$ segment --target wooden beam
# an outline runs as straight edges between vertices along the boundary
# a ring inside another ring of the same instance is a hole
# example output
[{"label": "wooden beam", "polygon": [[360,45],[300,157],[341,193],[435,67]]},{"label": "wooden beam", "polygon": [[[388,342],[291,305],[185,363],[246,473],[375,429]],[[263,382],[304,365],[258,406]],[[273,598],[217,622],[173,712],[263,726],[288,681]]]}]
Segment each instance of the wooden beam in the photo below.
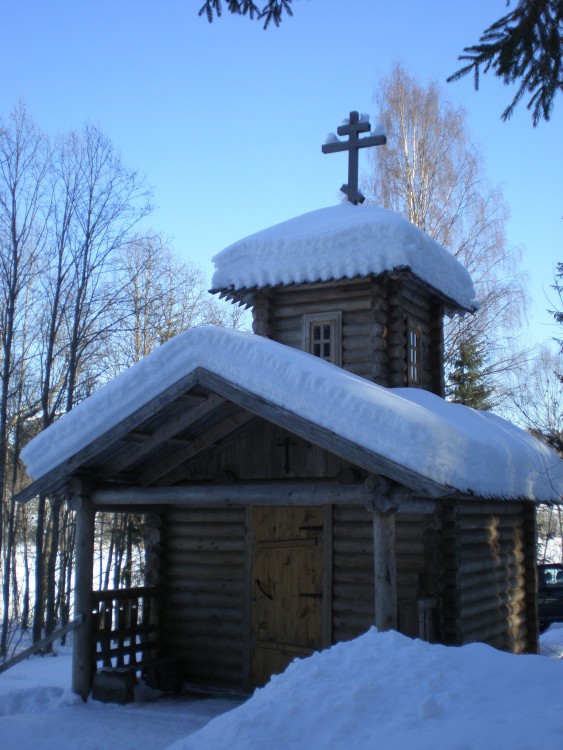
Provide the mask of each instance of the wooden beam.
[{"label": "wooden beam", "polygon": [[[206,416],[224,402],[223,398],[211,393],[206,399],[198,398],[195,405],[188,399],[188,409],[179,412],[168,420],[151,434],[146,436],[144,441],[126,449],[101,467],[97,477],[101,482],[125,469],[132,464],[141,459],[164,442],[186,429],[189,425]],[[183,395],[182,402],[186,399]]]},{"label": "wooden beam", "polygon": [[409,496],[408,489],[381,476],[369,476],[364,483],[368,498],[368,506],[372,510],[374,571],[375,585],[375,625],[380,632],[398,628],[398,612],[395,521],[396,513]]},{"label": "wooden beam", "polygon": [[94,506],[145,505],[181,505],[204,506],[243,505],[321,505],[336,503],[363,505],[365,494],[364,485],[344,485],[336,483],[310,482],[282,482],[238,483],[231,485],[214,485],[206,484],[175,486],[110,488],[94,490],[91,495]]},{"label": "wooden beam", "polygon": [[375,626],[381,632],[398,628],[397,581],[395,546],[395,511],[383,513],[372,512],[373,530],[375,589]]},{"label": "wooden beam", "polygon": [[143,485],[149,485],[174,471],[177,467],[206,450],[216,442],[224,438],[254,418],[254,414],[243,411],[239,411],[222,420],[185,445],[173,451],[160,461],[151,464],[149,468],[141,474],[139,482]]},{"label": "wooden beam", "polygon": [[[316,481],[294,482],[281,480],[265,482],[238,482],[234,484],[191,484],[176,486],[140,487],[134,486],[114,486],[108,485],[92,490],[90,496],[92,503],[97,507],[181,505],[185,506],[266,505],[317,505],[334,504],[366,506],[366,491],[363,484],[345,484],[322,480]],[[436,511],[436,502],[423,499],[412,498],[403,502],[397,512],[402,513],[431,513]]]},{"label": "wooden beam", "polygon": [[118,424],[112,426],[93,441],[20,492],[13,498],[17,502],[27,502],[40,494],[57,494],[68,479],[77,469],[92,461],[110,446],[115,444],[127,434],[196,386],[198,382],[197,371],[191,371],[166,390],[125,418]]},{"label": "wooden beam", "polygon": [[319,446],[372,473],[385,475],[399,483],[430,497],[441,497],[454,495],[454,490],[416,472],[391,459],[376,454],[372,451],[330,430],[311,422],[304,417],[291,412],[286,408],[271,403],[240,387],[226,381],[213,373],[200,368],[198,372],[198,380],[201,385],[269,421]]},{"label": "wooden beam", "polygon": [[92,621],[93,556],[94,546],[94,524],[95,512],[91,504],[86,497],[81,497],[81,503],[82,507],[76,511],[76,548],[74,610],[76,617],[82,617],[82,623],[76,627],[73,638],[72,665],[72,689],[86,701],[90,691],[95,668],[91,635]]}]

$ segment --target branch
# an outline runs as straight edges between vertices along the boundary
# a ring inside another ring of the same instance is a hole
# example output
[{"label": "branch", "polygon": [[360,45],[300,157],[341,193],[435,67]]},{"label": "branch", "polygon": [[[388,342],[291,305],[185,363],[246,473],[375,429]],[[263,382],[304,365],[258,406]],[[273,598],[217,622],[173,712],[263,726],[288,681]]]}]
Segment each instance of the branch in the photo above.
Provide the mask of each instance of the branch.
[{"label": "branch", "polygon": [[448,82],[456,81],[473,71],[475,89],[479,89],[479,79],[481,68],[485,74],[491,69],[506,84],[520,83],[512,101],[502,114],[503,121],[509,119],[518,103],[527,91],[531,96],[526,106],[531,112],[534,128],[541,119],[549,121],[556,93],[563,91],[562,43],[563,31],[563,2],[559,0],[519,0],[517,7],[494,23],[481,35],[479,44],[464,48],[464,54],[457,59],[469,62],[448,78]]},{"label": "branch", "polygon": [[[269,0],[261,10],[252,0],[227,0],[227,8],[228,12],[234,15],[248,15],[251,20],[260,20],[264,19],[264,28],[266,30],[272,20],[277,27],[281,23],[284,11],[289,16],[294,16],[291,7],[292,0]],[[209,23],[213,22],[215,15],[218,19],[222,14],[222,5],[221,0],[205,0],[204,4],[200,9],[198,15],[201,16],[205,14]]]}]

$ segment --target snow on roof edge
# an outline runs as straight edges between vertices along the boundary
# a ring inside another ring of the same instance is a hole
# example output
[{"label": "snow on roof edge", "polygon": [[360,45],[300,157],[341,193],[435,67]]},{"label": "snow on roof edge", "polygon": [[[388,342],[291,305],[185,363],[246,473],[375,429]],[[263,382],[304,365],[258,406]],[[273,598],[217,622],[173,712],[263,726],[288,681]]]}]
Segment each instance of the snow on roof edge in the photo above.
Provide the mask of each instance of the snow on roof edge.
[{"label": "snow on roof edge", "polygon": [[500,417],[447,402],[430,392],[410,388],[386,389],[303,352],[252,334],[207,326],[180,334],[106,385],[32,440],[23,450],[22,457],[32,477],[41,478],[195,369],[204,368],[262,398],[324,427],[445,487],[484,498],[533,500],[555,502],[563,495],[563,463],[547,446]]},{"label": "snow on roof edge", "polygon": [[213,257],[216,270],[212,279],[212,289],[233,291],[362,277],[408,268],[412,273],[467,313],[479,308],[469,273],[449,251],[401,216],[380,207],[365,205],[340,204],[307,213],[258,232],[234,243]]}]

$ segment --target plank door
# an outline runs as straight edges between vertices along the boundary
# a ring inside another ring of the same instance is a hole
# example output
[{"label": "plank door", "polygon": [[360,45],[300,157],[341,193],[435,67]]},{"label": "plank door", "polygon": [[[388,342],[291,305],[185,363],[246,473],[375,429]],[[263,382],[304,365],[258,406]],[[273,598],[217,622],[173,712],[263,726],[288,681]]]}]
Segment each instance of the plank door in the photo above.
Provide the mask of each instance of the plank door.
[{"label": "plank door", "polygon": [[274,508],[258,507],[253,509],[252,527],[253,533],[251,635],[251,679],[254,686],[266,684],[271,675],[282,672],[294,657],[309,655],[322,646],[323,622],[323,543],[323,509],[319,507],[288,507]]}]

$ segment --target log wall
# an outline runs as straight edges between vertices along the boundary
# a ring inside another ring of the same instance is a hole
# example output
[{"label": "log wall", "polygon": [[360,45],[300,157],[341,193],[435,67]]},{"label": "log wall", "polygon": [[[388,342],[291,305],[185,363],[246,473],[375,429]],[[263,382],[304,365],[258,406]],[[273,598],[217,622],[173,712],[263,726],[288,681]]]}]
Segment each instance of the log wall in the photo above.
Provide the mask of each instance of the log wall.
[{"label": "log wall", "polygon": [[166,529],[164,549],[163,585],[165,605],[162,614],[164,639],[168,652],[180,660],[183,666],[185,681],[241,687],[244,668],[244,640],[248,637],[244,629],[245,513],[244,508],[218,509],[202,509],[173,507],[169,509],[166,519]]},{"label": "log wall", "polygon": [[[183,679],[199,683],[242,687],[247,679],[249,652],[249,606],[248,567],[245,563],[247,544],[244,508],[213,509],[173,507],[169,509],[163,524],[162,542],[164,558],[161,574],[164,606],[162,612],[162,631],[167,652],[175,656],[183,666]],[[326,557],[331,569],[325,579],[325,592],[331,592],[332,606],[327,606],[326,612],[330,619],[326,632],[331,632],[332,643],[353,638],[368,630],[374,623],[374,574],[372,516],[365,508],[358,506],[334,506],[332,510],[332,550]],[[432,516],[398,514],[396,529],[397,574],[399,607],[399,629],[407,635],[418,636],[418,599],[431,593],[425,589],[428,554],[425,530],[432,527]]]},{"label": "log wall", "polygon": [[461,503],[451,506],[444,512],[445,578],[445,590],[443,598],[443,635],[446,643],[457,644],[484,642],[498,648],[516,653],[536,652],[537,646],[537,627],[534,598],[535,576],[535,533],[532,507],[521,503],[500,502],[487,504]]},{"label": "log wall", "polygon": [[303,315],[338,311],[342,312],[342,368],[385,387],[401,387],[407,385],[407,325],[417,327],[421,334],[421,387],[443,396],[443,332],[442,328],[443,306],[423,287],[404,273],[391,278],[387,275],[318,284],[280,287],[258,293],[255,297],[253,311],[253,329],[256,334],[268,337],[294,348],[304,349]]},{"label": "log wall", "polygon": [[[333,643],[351,639],[367,631],[375,622],[374,599],[374,573],[372,516],[364,507],[333,507],[332,604],[332,631]],[[428,561],[434,554],[427,544],[431,538],[426,532],[434,527],[434,517],[418,514],[398,514],[396,518],[397,585],[399,612],[399,630],[407,635],[418,636],[418,600],[434,593],[432,579],[428,577]]]}]

